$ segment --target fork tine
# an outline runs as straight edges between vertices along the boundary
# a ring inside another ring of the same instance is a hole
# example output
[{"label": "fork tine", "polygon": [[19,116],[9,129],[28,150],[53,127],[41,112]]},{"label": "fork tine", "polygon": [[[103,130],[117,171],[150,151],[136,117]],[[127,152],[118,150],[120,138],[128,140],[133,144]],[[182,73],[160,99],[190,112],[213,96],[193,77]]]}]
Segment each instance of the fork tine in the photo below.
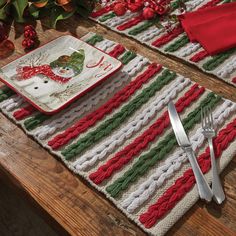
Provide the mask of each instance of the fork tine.
[{"label": "fork tine", "polygon": [[207,124],[208,126],[207,121],[207,108],[205,108],[204,111],[204,116],[205,120],[204,118],[205,125],[205,129],[207,129]]},{"label": "fork tine", "polygon": [[214,129],[214,122],[213,118],[212,109],[210,109],[210,113],[211,123],[211,128]]},{"label": "fork tine", "polygon": [[202,127],[204,130],[204,122],[203,111],[203,107],[201,107],[201,121]]}]

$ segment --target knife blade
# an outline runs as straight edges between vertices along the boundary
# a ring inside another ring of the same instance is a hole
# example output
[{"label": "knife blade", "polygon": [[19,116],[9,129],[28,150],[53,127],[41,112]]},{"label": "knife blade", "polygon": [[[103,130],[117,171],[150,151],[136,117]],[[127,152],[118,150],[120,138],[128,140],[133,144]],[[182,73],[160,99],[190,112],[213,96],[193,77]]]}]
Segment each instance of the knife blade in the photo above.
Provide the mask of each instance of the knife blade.
[{"label": "knife blade", "polygon": [[173,102],[168,103],[168,111],[171,124],[173,128],[174,133],[176,137],[176,139],[179,145],[184,151],[187,155],[193,171],[196,181],[200,198],[206,200],[207,202],[211,201],[213,194],[199,166],[190,142],[182,124]]}]

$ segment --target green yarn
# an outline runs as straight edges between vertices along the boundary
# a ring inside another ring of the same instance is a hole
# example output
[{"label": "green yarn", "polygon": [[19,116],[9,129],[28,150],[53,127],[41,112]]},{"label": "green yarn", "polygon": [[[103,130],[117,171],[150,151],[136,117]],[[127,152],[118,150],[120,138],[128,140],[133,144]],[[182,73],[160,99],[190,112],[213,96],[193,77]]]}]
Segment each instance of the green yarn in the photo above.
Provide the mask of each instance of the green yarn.
[{"label": "green yarn", "polygon": [[234,47],[233,49],[231,49],[225,52],[219,54],[215,56],[203,64],[203,66],[202,66],[205,70],[210,71],[214,70],[217,67],[232,55],[236,50]]},{"label": "green yarn", "polygon": [[156,78],[154,82],[153,82],[138,95],[126,105],[122,107],[122,108],[119,112],[115,113],[112,117],[105,121],[96,129],[77,141],[76,143],[71,145],[62,151],[62,155],[68,160],[80,154],[87,149],[103,138],[112,133],[112,131],[119,127],[119,126],[131,116],[143,105],[161,89],[172,80],[176,77],[176,73],[165,70],[161,75]]},{"label": "green yarn", "polygon": [[147,21],[141,25],[134,28],[128,32],[128,34],[134,36],[142,32],[143,31],[144,31],[153,25],[154,25],[154,22],[152,21]]},{"label": "green yarn", "polygon": [[188,0],[177,0],[173,2],[171,2],[170,6],[171,4],[171,11],[173,11],[180,7],[181,3],[184,3],[190,1]]},{"label": "green yarn", "polygon": [[100,42],[104,40],[104,38],[100,35],[95,34],[95,35],[90,38],[86,41],[87,43],[93,46],[98,42]]},{"label": "green yarn", "polygon": [[29,131],[34,129],[36,128],[38,124],[40,124],[44,121],[50,118],[51,117],[42,113],[41,113],[37,114],[37,115],[26,120],[24,123],[25,128]]},{"label": "green yarn", "polygon": [[107,20],[112,18],[116,16],[117,15],[113,12],[109,14],[103,16],[98,19],[100,22],[104,22],[107,21]]},{"label": "green yarn", "polygon": [[[117,197],[120,193],[128,188],[130,184],[134,182],[143,175],[152,167],[159,161],[163,159],[177,146],[177,142],[175,136],[173,132],[172,132],[166,136],[165,139],[160,142],[157,146],[153,148],[147,153],[138,158],[136,162],[129,170],[125,172],[123,176],[119,178],[112,184],[107,187],[106,190],[113,198]],[[221,99],[221,97],[217,96],[213,93],[209,93],[208,95],[200,104],[194,111],[190,112],[186,118],[182,122],[187,133],[198,123],[200,122],[201,118],[201,107],[209,107],[214,108]]]},{"label": "green yarn", "polygon": [[11,89],[5,86],[1,88],[0,91],[0,102],[1,102],[7,99],[16,93]]},{"label": "green yarn", "polygon": [[135,52],[131,51],[127,51],[122,57],[120,60],[124,66],[125,65],[128,64],[131,60],[135,58],[137,55]]},{"label": "green yarn", "polygon": [[185,35],[183,36],[170,45],[165,49],[165,52],[174,52],[180,48],[186,45],[189,41],[188,37]]}]

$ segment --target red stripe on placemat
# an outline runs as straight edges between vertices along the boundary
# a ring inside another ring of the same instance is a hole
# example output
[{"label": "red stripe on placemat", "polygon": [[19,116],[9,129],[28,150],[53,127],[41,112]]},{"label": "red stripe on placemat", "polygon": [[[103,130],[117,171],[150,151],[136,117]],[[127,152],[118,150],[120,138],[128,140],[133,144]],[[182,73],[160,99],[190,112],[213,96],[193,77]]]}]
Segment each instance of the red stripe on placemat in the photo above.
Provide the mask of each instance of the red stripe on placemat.
[{"label": "red stripe on placemat", "polygon": [[113,50],[109,52],[109,55],[115,58],[119,57],[125,50],[125,47],[119,44],[115,46]]},{"label": "red stripe on placemat", "polygon": [[[122,150],[117,153],[114,157],[109,160],[103,165],[99,167],[97,171],[90,174],[89,178],[96,184],[100,184],[106,179],[107,179],[112,175],[118,170],[128,163],[144,149],[159,135],[163,133],[164,129],[168,127],[170,123],[168,113],[164,112],[162,116],[156,120],[156,122],[147,129],[143,134],[138,137],[131,143]],[[189,91],[186,92],[183,97],[179,98],[176,104],[176,108],[178,112],[181,112],[200,96],[205,90],[203,87],[199,88],[197,84],[196,84],[191,87]]]},{"label": "red stripe on placemat", "polygon": [[17,120],[21,120],[30,115],[35,111],[37,110],[32,106],[30,105],[27,106],[22,108],[18,110],[13,113],[13,117]]},{"label": "red stripe on placemat", "polygon": [[100,10],[93,12],[92,12],[90,16],[94,18],[96,18],[105,14],[106,13],[107,13],[112,10],[113,6],[112,4],[110,5],[105,7],[100,9]]},{"label": "red stripe on placemat", "polygon": [[85,131],[89,128],[94,125],[100,120],[104,118],[104,116],[112,112],[114,109],[119,107],[123,103],[129,99],[138,89],[142,87],[142,85],[149,81],[149,79],[159,72],[161,70],[162,66],[156,63],[151,63],[145,71],[131,82],[125,87],[114,95],[111,99],[99,108],[93,112],[81,119],[73,125],[65,130],[62,134],[56,135],[53,139],[48,142],[48,145],[52,147],[53,150],[57,149],[66,144],[71,140],[75,138],[80,134]]},{"label": "red stripe on placemat", "polygon": [[192,56],[189,60],[193,62],[198,62],[202,60],[208,56],[209,56],[208,52],[204,50],[201,51]]},{"label": "red stripe on placemat", "polygon": [[138,23],[144,20],[143,15],[144,14],[140,14],[139,16],[133,18],[129,21],[117,27],[118,30],[121,31],[125,30],[132,27],[133,26],[137,25]]},{"label": "red stripe on placemat", "polygon": [[[184,172],[184,173],[181,177],[176,180],[174,184],[166,190],[162,196],[158,199],[156,203],[150,206],[146,212],[140,215],[139,219],[142,224],[147,228],[151,228],[156,224],[158,220],[165,216],[170,210],[174,208],[179,201],[192,189],[195,184],[195,178],[191,168]],[[219,158],[224,150],[230,145],[230,143],[234,141],[236,137],[236,118],[230,123],[225,128],[220,131],[218,136],[214,140],[215,154],[216,158]],[[211,166],[209,148],[207,148],[204,153],[199,156],[198,161],[199,165],[201,169],[204,174],[210,170]]]},{"label": "red stripe on placemat", "polygon": [[167,33],[163,35],[160,38],[156,39],[153,43],[152,41],[152,45],[156,47],[160,47],[169,42],[173,39],[177,37],[179,35],[184,32],[183,27],[179,25],[180,26],[175,27],[172,31]]}]

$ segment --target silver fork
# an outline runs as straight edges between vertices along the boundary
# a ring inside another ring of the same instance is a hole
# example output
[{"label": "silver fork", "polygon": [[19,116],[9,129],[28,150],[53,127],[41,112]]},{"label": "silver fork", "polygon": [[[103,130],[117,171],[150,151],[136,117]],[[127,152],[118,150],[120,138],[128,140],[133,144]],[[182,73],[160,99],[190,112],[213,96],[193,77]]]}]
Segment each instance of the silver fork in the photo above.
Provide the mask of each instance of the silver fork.
[{"label": "silver fork", "polygon": [[214,151],[213,144],[212,140],[216,133],[214,129],[214,125],[213,118],[212,114],[211,109],[207,108],[203,109],[201,109],[201,116],[203,132],[204,137],[208,139],[209,146],[210,150],[211,162],[213,179],[212,177],[212,185],[213,199],[219,204],[220,204],[224,201],[225,197],[225,195],[222,187],[217,169],[216,161]]}]

